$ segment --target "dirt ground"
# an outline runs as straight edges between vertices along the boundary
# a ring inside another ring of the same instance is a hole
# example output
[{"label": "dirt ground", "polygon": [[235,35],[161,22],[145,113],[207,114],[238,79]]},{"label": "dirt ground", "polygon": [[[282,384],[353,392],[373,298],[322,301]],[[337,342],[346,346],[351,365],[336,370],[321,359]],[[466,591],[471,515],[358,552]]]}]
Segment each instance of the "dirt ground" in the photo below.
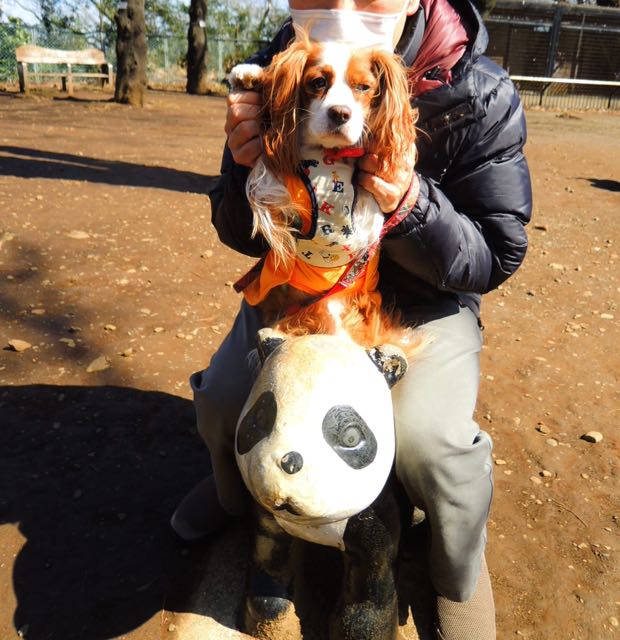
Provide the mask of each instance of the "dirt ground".
[{"label": "dirt ground", "polygon": [[[225,102],[220,98],[190,97],[180,93],[149,92],[146,107],[139,111],[108,102],[108,93],[85,93],[70,101],[58,94],[23,98],[8,90],[0,96],[0,640],[21,636],[31,640],[190,639],[192,618],[204,639],[241,638],[233,628],[242,592],[246,533],[235,525],[209,544],[184,548],[169,535],[167,519],[180,498],[208,470],[208,458],[194,428],[187,377],[204,365],[229,328],[240,299],[230,285],[252,261],[221,247],[211,225],[207,192],[219,170]],[[531,246],[524,268],[484,302],[485,342],[478,419],[495,441],[495,498],[489,525],[488,559],[497,601],[498,637],[550,640],[601,640],[618,633],[620,586],[617,552],[620,532],[618,468],[619,372],[620,114],[530,112],[527,153],[534,180],[535,214],[530,229]],[[579,438],[588,431],[600,431],[604,440],[591,444]],[[15,351],[6,346],[15,339],[30,343],[28,349]]]}]

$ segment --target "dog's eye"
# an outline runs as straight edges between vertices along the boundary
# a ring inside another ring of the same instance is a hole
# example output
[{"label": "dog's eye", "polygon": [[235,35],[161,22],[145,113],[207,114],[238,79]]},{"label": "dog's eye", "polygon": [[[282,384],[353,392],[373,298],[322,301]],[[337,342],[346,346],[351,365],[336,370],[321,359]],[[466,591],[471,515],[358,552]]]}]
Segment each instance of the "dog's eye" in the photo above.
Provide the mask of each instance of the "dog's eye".
[{"label": "dog's eye", "polygon": [[310,81],[310,86],[313,90],[317,91],[321,91],[322,90],[326,87],[327,83],[326,79],[323,77],[318,77]]},{"label": "dog's eye", "polygon": [[365,93],[369,91],[371,89],[370,85],[361,83],[355,85],[355,90],[361,93]]}]

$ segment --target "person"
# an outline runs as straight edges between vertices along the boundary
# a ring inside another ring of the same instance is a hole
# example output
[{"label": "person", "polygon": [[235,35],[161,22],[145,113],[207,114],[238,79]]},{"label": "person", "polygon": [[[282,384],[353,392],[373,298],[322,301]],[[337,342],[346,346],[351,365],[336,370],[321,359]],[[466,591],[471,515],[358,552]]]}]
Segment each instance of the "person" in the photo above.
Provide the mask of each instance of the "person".
[{"label": "person", "polygon": [[[524,114],[518,95],[506,72],[483,55],[489,39],[481,18],[470,0],[289,0],[293,19],[302,21],[314,11],[310,24],[326,21],[328,29],[347,31],[346,11],[375,16],[388,31],[411,76],[412,99],[419,112],[416,162],[406,158],[398,175],[383,175],[372,152],[359,159],[359,183],[374,195],[384,213],[395,209],[416,172],[420,185],[417,201],[406,218],[382,239],[378,283],[384,302],[395,305],[407,322],[422,326],[434,340],[393,391],[397,445],[395,470],[412,503],[423,508],[430,531],[429,572],[437,597],[436,625],[438,638],[480,640],[495,638],[495,617],[492,591],[484,557],[486,525],[493,493],[491,439],[473,420],[479,381],[479,358],[482,342],[480,296],[498,287],[521,265],[527,249],[526,226],[531,214],[531,183],[523,149],[526,139]],[[172,517],[172,526],[182,538],[192,539],[216,530],[231,516],[243,513],[244,489],[234,461],[234,428],[252,381],[246,358],[262,325],[259,311],[244,302],[232,329],[206,369],[191,376],[199,431],[210,449],[214,473],[191,491]],[[246,178],[261,152],[258,117],[262,98],[255,92],[240,92],[229,95],[225,129],[228,137],[219,182],[211,193],[212,221],[223,243],[244,254],[259,257],[267,248],[261,237],[251,238],[252,214],[244,194]],[[265,66],[294,36],[289,20],[270,45],[249,61]]]}]

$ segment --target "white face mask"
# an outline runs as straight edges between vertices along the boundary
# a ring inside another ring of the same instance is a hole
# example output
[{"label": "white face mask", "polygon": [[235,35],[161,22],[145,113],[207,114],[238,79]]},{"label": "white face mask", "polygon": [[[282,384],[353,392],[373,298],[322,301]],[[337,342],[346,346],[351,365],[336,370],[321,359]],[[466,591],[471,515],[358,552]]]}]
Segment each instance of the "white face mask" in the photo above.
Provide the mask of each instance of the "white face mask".
[{"label": "white face mask", "polygon": [[339,9],[319,9],[309,10],[289,9],[294,25],[302,28],[309,33],[311,39],[320,42],[334,41],[360,48],[369,47],[377,48],[392,52],[394,48],[394,38],[396,29],[408,6],[408,2],[403,2],[403,8],[396,14],[385,14]]}]

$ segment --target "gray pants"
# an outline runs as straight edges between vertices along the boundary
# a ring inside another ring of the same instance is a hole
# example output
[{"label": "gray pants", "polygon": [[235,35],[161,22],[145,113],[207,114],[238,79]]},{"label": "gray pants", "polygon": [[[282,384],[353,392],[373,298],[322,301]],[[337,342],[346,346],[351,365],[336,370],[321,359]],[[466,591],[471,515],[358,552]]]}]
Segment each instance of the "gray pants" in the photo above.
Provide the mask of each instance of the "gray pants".
[{"label": "gray pants", "polygon": [[[393,390],[396,434],[396,471],[412,502],[426,512],[431,532],[430,563],[431,578],[438,593],[452,600],[465,601],[471,597],[476,587],[486,539],[486,524],[492,496],[491,439],[480,430],[473,417],[478,388],[481,335],[475,314],[455,303],[448,310],[416,313],[411,319],[434,339]],[[262,326],[259,312],[244,302],[230,332],[212,359],[209,368],[191,375],[198,428],[210,451],[220,502],[226,511],[238,516],[243,512],[246,494],[234,458],[234,437],[237,420],[252,385],[252,375],[247,362],[247,355],[255,346],[256,333]]]}]

